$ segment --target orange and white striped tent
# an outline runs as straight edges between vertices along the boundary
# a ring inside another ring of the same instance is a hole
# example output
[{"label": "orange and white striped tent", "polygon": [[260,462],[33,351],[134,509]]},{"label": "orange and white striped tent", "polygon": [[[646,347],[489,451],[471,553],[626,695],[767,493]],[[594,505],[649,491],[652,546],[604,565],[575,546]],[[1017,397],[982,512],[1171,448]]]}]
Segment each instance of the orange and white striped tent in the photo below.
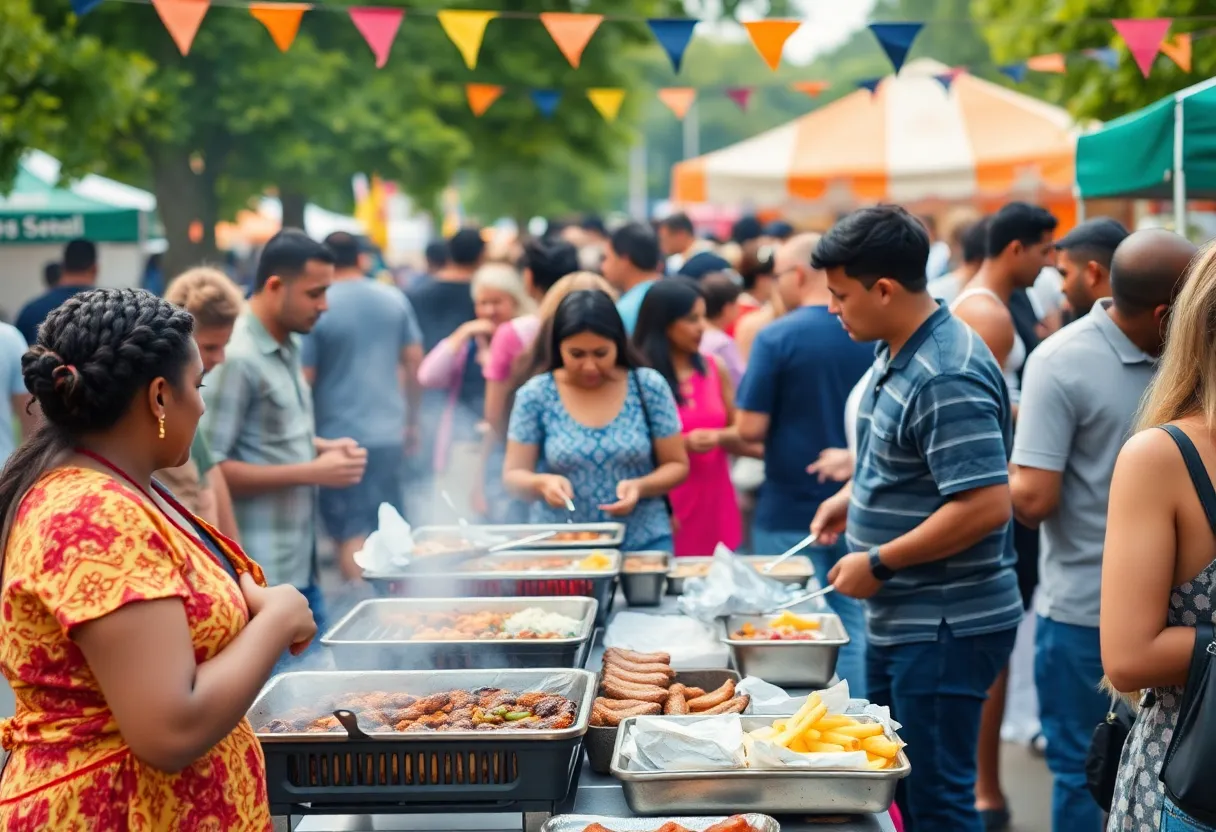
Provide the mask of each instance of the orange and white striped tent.
[{"label": "orange and white striped tent", "polygon": [[677,203],[741,204],[759,206],[814,202],[843,208],[878,201],[911,203],[928,200],[979,202],[1016,195],[1048,201],[1071,197],[1077,128],[1065,110],[964,73],[957,73],[948,87],[940,79],[952,71],[936,61],[924,59],[908,63],[898,75],[883,79],[873,94],[864,88],[787,124],[728,147],[675,165],[672,198]]}]

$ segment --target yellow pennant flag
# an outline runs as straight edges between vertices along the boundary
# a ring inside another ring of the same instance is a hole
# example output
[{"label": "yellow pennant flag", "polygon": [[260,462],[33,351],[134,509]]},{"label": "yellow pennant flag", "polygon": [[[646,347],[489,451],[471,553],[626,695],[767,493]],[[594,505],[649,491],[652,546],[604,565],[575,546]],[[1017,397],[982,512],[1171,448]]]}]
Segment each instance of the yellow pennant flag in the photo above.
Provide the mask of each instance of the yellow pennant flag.
[{"label": "yellow pennant flag", "polygon": [[596,109],[605,120],[609,122],[615,121],[621,109],[626,93],[623,88],[594,88],[587,90],[586,95]]},{"label": "yellow pennant flag", "polygon": [[462,55],[469,69],[474,69],[477,64],[480,50],[488,23],[499,15],[497,11],[469,10],[441,10],[436,14],[443,29]]},{"label": "yellow pennant flag", "polygon": [[303,14],[312,8],[311,4],[288,3],[254,3],[249,6],[250,14],[265,26],[280,51],[286,52],[295,40]]},{"label": "yellow pennant flag", "polygon": [[1185,73],[1190,73],[1192,66],[1192,35],[1188,33],[1183,33],[1162,41],[1159,49]]}]

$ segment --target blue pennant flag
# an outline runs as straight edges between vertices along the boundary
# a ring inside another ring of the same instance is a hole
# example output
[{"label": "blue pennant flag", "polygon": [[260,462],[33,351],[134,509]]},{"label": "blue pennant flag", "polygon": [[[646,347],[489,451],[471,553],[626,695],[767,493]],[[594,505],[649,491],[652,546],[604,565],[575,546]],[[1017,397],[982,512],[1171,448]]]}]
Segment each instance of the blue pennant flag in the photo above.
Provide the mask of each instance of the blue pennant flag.
[{"label": "blue pennant flag", "polygon": [[934,77],[943,87],[948,93],[954,80],[962,73],[962,69],[953,69],[945,73],[935,75]]},{"label": "blue pennant flag", "polygon": [[1112,70],[1117,69],[1120,61],[1118,51],[1110,47],[1098,48],[1087,49],[1083,51],[1084,56],[1090,59],[1100,63]]},{"label": "blue pennant flag", "polygon": [[883,79],[881,78],[873,78],[858,81],[857,86],[868,90],[872,94],[874,94]]},{"label": "blue pennant flag", "polygon": [[869,27],[893,65],[896,73],[900,70],[915,39],[924,25],[918,22],[897,22],[895,23],[872,23]]},{"label": "blue pennant flag", "polygon": [[999,71],[1008,77],[1015,83],[1021,83],[1025,78],[1027,74],[1027,67],[1025,63],[1016,63],[999,67]]},{"label": "blue pennant flag", "polygon": [[698,21],[694,19],[673,19],[659,18],[648,20],[648,24],[655,38],[668,55],[674,70],[677,74],[681,71],[682,61],[686,50],[692,38]]},{"label": "blue pennant flag", "polygon": [[535,89],[530,92],[531,98],[535,105],[546,118],[552,118],[561,98],[561,92],[557,90],[547,89]]},{"label": "blue pennant flag", "polygon": [[74,12],[78,17],[82,17],[100,4],[103,0],[71,0],[71,4]]}]

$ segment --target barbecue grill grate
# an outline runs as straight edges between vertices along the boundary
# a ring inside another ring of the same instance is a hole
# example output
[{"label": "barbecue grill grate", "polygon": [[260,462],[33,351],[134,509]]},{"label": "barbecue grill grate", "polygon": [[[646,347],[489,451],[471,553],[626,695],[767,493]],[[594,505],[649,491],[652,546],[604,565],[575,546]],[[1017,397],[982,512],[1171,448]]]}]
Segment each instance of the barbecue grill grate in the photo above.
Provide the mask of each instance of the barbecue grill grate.
[{"label": "barbecue grill grate", "polygon": [[312,788],[383,787],[402,787],[505,785],[515,782],[519,776],[519,756],[509,751],[460,752],[456,751],[376,751],[361,753],[338,751],[322,753],[306,751],[286,755],[287,780],[294,787]]}]

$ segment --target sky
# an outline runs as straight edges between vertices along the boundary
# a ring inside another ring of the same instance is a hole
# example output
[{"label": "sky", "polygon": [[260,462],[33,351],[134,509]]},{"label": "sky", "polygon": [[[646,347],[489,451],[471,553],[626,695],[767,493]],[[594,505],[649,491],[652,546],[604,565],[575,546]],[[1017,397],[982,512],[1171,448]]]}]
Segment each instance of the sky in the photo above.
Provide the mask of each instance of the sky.
[{"label": "sky", "polygon": [[[841,43],[852,33],[866,25],[876,0],[794,0],[794,5],[799,8],[804,23],[785,45],[784,58],[787,63],[804,64]],[[705,33],[728,39],[746,40],[746,33],[734,23],[725,23],[709,27],[703,22],[697,30],[710,29]],[[755,14],[740,13],[742,20],[763,18],[766,4],[758,2]]]}]

